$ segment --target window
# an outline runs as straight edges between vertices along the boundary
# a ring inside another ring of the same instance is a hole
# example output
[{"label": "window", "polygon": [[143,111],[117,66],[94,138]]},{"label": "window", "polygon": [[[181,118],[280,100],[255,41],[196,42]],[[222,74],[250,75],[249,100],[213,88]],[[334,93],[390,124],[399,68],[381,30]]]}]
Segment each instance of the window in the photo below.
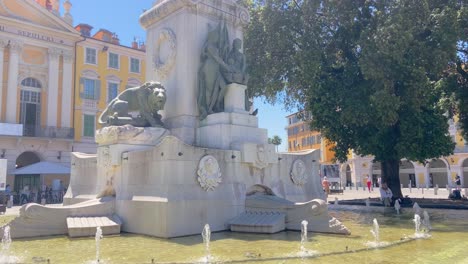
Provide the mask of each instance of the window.
[{"label": "window", "polygon": [[31,78],[27,78],[25,79],[21,82],[22,87],[23,86],[38,88],[41,88],[41,84],[40,83],[37,79]]},{"label": "window", "polygon": [[96,64],[96,49],[90,48],[86,48],[86,55],[85,62],[89,64]]},{"label": "window", "polygon": [[82,99],[97,100],[99,100],[99,96],[100,82],[99,80],[95,80],[86,78],[81,78],[80,82],[83,86],[83,91],[80,95]]},{"label": "window", "polygon": [[109,59],[108,64],[109,68],[111,68],[118,69],[119,67],[119,55],[114,53],[109,53]]},{"label": "window", "polygon": [[95,127],[95,117],[94,115],[90,115],[84,114],[83,119],[83,136],[86,137],[94,137]]},{"label": "window", "polygon": [[131,58],[130,61],[131,62],[130,65],[130,71],[133,73],[140,73],[140,60],[135,58]]},{"label": "window", "polygon": [[84,81],[84,98],[87,99],[94,99],[95,97],[95,82],[94,80],[86,79]]},{"label": "window", "polygon": [[118,85],[117,83],[113,83],[109,82],[108,85],[108,102],[109,102],[115,98],[117,97],[118,91]]}]

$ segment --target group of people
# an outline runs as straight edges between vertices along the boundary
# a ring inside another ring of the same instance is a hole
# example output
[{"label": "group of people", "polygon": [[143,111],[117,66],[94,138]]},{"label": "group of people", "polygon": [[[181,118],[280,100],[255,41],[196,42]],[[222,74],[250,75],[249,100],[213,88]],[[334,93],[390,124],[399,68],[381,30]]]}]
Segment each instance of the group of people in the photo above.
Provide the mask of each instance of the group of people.
[{"label": "group of people", "polygon": [[[15,199],[15,203],[23,204],[31,202],[41,202],[42,199],[45,199],[47,203],[53,203],[62,202],[63,197],[66,191],[66,188],[61,181],[57,190],[53,190],[52,186],[43,185],[39,191],[37,187],[30,188],[29,185],[25,185],[17,194],[18,195]],[[11,187],[8,183],[5,188],[5,192],[6,200],[10,199],[10,196],[15,194],[11,189]]]},{"label": "group of people", "polygon": [[[380,183],[380,179],[379,178],[380,190],[380,194],[382,203],[387,207],[390,206],[394,206],[395,200],[399,200],[398,196],[394,198],[392,190],[389,188],[387,183],[385,182]],[[322,181],[322,186],[324,191],[327,195],[330,194],[330,183],[327,178],[326,176],[325,176]],[[455,179],[455,183],[459,191],[461,184],[461,179],[459,175],[456,175]],[[369,192],[371,192],[372,181],[367,176],[366,181],[367,187]]]}]

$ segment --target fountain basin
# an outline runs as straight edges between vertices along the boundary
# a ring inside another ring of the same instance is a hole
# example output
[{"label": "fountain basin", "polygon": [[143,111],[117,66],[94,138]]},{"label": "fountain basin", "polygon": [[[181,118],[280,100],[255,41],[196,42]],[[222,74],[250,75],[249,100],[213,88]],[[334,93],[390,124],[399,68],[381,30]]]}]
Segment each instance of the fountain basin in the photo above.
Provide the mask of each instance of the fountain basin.
[{"label": "fountain basin", "polygon": [[[395,263],[467,263],[468,259],[465,253],[468,246],[468,241],[462,236],[468,229],[468,223],[464,220],[467,211],[453,210],[430,210],[432,230],[430,238],[412,239],[414,232],[413,214],[410,210],[402,211],[401,215],[360,211],[330,211],[331,215],[338,218],[354,232],[349,236],[339,236],[309,232],[307,240],[304,244],[305,250],[317,252],[313,255],[301,256],[300,249],[301,233],[296,231],[286,231],[273,234],[256,234],[229,232],[217,232],[211,234],[210,253],[214,260],[221,262],[230,261],[248,263],[254,261],[262,263],[300,263],[305,259],[314,263],[331,263],[345,260],[349,263],[361,263],[365,260],[385,259]],[[119,236],[105,237],[100,241],[100,259],[105,263],[151,263],[151,258],[156,263],[176,262],[181,263],[197,263],[205,256],[205,247],[201,235],[164,239],[125,233]],[[76,239],[71,239],[66,236],[56,236],[37,239],[13,239],[10,249],[12,254],[27,263],[34,263],[33,259],[50,259],[50,263],[85,263],[95,260],[95,242],[93,237]],[[374,218],[378,219],[380,227],[380,240],[387,243],[384,247],[372,248],[367,246],[366,242],[375,240],[369,230],[372,226]],[[202,224],[199,234],[203,228]],[[450,250],[439,250],[442,248]]]}]

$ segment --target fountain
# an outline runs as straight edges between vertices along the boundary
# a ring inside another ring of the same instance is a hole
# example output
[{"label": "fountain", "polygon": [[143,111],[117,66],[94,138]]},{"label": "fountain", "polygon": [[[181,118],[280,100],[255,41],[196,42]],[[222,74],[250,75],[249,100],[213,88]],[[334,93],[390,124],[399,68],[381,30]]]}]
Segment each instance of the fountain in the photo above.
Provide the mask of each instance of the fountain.
[{"label": "fountain", "polygon": [[[274,263],[302,258],[318,258],[323,264],[341,261],[345,253],[348,263],[356,263],[369,255],[364,236],[333,236],[319,233],[350,234],[349,230],[336,218],[342,219],[353,227],[357,234],[368,233],[368,219],[378,217],[375,212],[329,212],[318,175],[320,154],[317,150],[285,154],[276,152],[274,145],[268,144],[267,131],[258,127],[258,117],[245,110],[245,86],[240,79],[233,83],[226,78],[226,96],[216,104],[225,107],[202,113],[198,109],[206,106],[198,94],[200,69],[214,69],[220,67],[202,67],[220,58],[208,61],[204,60],[208,53],[203,49],[218,50],[217,44],[224,43],[223,50],[232,50],[242,57],[243,53],[236,49],[243,35],[242,28],[249,23],[248,10],[233,0],[166,0],[157,2],[140,16],[140,22],[148,31],[146,77],[162,83],[149,82],[135,89],[127,89],[120,99],[132,92],[141,96],[150,91],[149,98],[158,99],[158,108],[152,110],[151,126],[137,126],[141,120],[111,114],[108,118],[118,123],[127,120],[131,123],[104,127],[96,132],[97,154],[73,153],[71,157],[71,176],[63,206],[26,205],[21,208],[19,217],[11,222],[11,237],[44,237],[40,239],[21,240],[9,250],[29,263],[33,259],[50,259],[51,263],[81,263],[94,253],[90,247],[95,229],[96,261],[100,261],[100,241],[105,234],[106,249],[117,254],[103,254],[110,263],[147,263],[150,257],[166,263],[192,263],[204,255],[207,262],[213,261],[210,250],[210,231],[217,231],[217,241],[211,246],[229,250],[216,251],[216,258],[226,262],[247,262],[249,257],[261,255],[247,252],[261,252],[262,261]],[[408,252],[421,252],[417,259],[422,263],[438,260],[456,262],[468,246],[468,241],[455,239],[468,227],[466,221],[454,226],[431,215],[432,219],[438,225],[457,232],[435,231],[443,239],[418,243],[404,242],[384,251],[385,258],[409,262],[413,260]],[[384,215],[378,215],[385,223],[385,239],[397,243],[413,227],[402,218],[390,219]],[[305,239],[302,235],[307,220],[307,231],[318,232],[313,239],[321,255],[297,256],[297,231],[301,229],[301,249],[305,249]],[[204,253],[196,246],[186,246],[199,243],[199,230],[203,223],[211,223],[203,229]],[[374,218],[374,240],[381,246],[378,223]],[[451,248],[446,255],[434,256],[433,248]],[[206,76],[225,78],[218,72],[204,72]],[[105,220],[105,225],[92,226],[96,219]],[[89,236],[83,239],[70,239],[73,234]],[[234,75],[243,77],[242,71],[227,74]],[[120,233],[120,227],[124,232],[119,236],[106,236]],[[10,233],[5,227],[3,237]]]},{"label": "fountain", "polygon": [[96,249],[96,262],[99,263],[100,261],[100,242],[103,237],[102,232],[101,226],[100,228],[99,225],[96,229],[95,239]]},{"label": "fountain", "polygon": [[422,233],[420,229],[421,223],[421,219],[419,215],[420,214],[415,214],[414,217],[413,221],[415,225],[415,232],[414,236],[417,237],[417,238],[422,236]]},{"label": "fountain", "polygon": [[371,231],[371,232],[374,237],[375,243],[377,246],[380,242],[380,228],[378,222],[376,218],[374,218],[373,221],[373,227]]},{"label": "fountain", "polygon": [[4,263],[8,264],[13,263],[18,263],[19,259],[11,254],[10,248],[11,246],[12,240],[10,234],[10,226],[6,224],[3,228],[3,235],[1,243],[2,243],[2,249],[0,255],[0,263]]},{"label": "fountain", "polygon": [[11,241],[10,231],[10,227],[11,226],[7,225],[3,227],[4,231],[3,233],[2,244],[2,251],[5,252],[5,251],[8,252],[10,248],[12,240]]},{"label": "fountain", "polygon": [[421,209],[418,203],[416,201],[413,205],[413,210],[415,214],[421,215]]},{"label": "fountain", "polygon": [[335,197],[334,205],[339,205],[339,201],[338,197]]},{"label": "fountain", "polygon": [[205,255],[203,259],[203,262],[208,263],[210,262],[212,258],[211,255],[210,246],[210,242],[211,232],[209,224],[205,224],[205,225],[201,234],[203,239],[203,242],[205,246]]},{"label": "fountain", "polygon": [[386,246],[390,243],[380,241],[380,228],[378,222],[376,218],[374,218],[373,221],[373,226],[371,230],[370,231],[373,237],[374,237],[374,241],[368,241],[364,244],[368,247],[371,248],[376,248]]},{"label": "fountain", "polygon": [[368,209],[370,206],[370,200],[368,197],[365,201],[365,204]]},{"label": "fountain", "polygon": [[395,202],[394,207],[397,213],[397,214],[401,214],[400,213],[401,206],[398,199],[396,199]]},{"label": "fountain", "polygon": [[308,232],[307,229],[308,222],[305,220],[304,219],[301,223],[301,236],[300,253],[301,255],[305,255],[307,251],[305,248],[305,244],[307,241]]},{"label": "fountain", "polygon": [[426,230],[426,231],[430,231],[432,228],[431,224],[430,223],[430,218],[428,213],[425,209],[423,212],[423,219],[422,223]]},{"label": "fountain", "polygon": [[[140,24],[148,31],[146,79],[154,80],[121,92],[107,106],[98,119],[103,126],[94,135],[98,145],[96,154],[72,153],[70,182],[61,207],[42,206],[38,204],[25,205],[20,216],[11,223],[11,233],[13,238],[68,234],[70,237],[91,236],[98,217],[104,235],[118,234],[122,231],[165,238],[199,234],[200,223],[210,223],[211,231],[230,231],[257,233],[273,233],[285,230],[301,230],[301,220],[309,221],[309,231],[343,234],[350,234],[349,230],[329,214],[319,176],[320,151],[312,150],[299,153],[277,153],[274,145],[268,143],[268,131],[258,127],[258,117],[246,111],[245,97],[247,75],[244,67],[231,67],[227,73],[221,65],[228,65],[230,61],[245,62],[242,46],[243,29],[249,22],[248,10],[236,1],[218,0],[209,5],[205,1],[167,0],[159,1],[140,16]],[[211,49],[226,52],[226,54],[210,54]],[[263,225],[256,224],[259,216]],[[213,91],[224,91],[220,96]],[[155,215],[161,221],[154,223]],[[199,7],[201,12],[191,12]],[[156,60],[162,63],[148,63]]]}]

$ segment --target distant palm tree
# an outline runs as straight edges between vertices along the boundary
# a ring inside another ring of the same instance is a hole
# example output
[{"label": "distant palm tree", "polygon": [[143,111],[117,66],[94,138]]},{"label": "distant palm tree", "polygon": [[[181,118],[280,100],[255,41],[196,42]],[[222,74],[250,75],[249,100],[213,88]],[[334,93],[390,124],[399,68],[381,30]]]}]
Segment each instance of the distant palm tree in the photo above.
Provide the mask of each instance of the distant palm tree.
[{"label": "distant palm tree", "polygon": [[[278,153],[278,148],[280,144],[281,146],[282,140],[278,135],[274,135],[272,139],[271,137],[271,141],[272,142],[268,142],[276,146],[276,150]],[[270,141],[270,139],[268,140]]]}]

